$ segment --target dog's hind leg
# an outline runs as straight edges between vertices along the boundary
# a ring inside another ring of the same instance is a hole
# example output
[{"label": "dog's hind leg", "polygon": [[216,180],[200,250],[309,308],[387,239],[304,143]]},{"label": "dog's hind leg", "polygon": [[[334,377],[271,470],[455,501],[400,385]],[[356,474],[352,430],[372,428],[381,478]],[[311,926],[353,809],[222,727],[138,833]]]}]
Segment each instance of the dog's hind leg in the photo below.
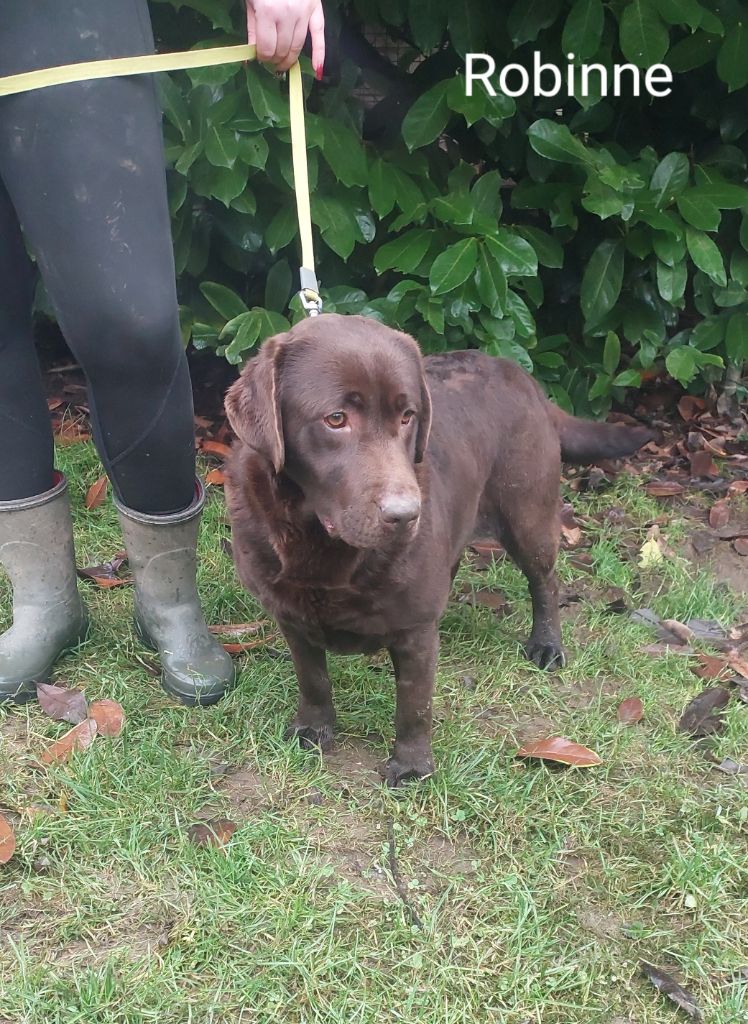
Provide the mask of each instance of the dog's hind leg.
[{"label": "dog's hind leg", "polygon": [[533,468],[505,466],[489,486],[492,493],[488,494],[496,511],[502,538],[508,552],[527,578],[532,603],[533,619],[532,631],[525,649],[529,660],[545,670],[564,666],[566,658],[561,642],[559,610],[559,588],[555,568],[560,535],[559,484],[560,465],[547,452],[539,448],[539,457]]},{"label": "dog's hind leg", "polygon": [[382,774],[390,787],[396,787],[402,782],[425,777],[433,773],[434,768],[431,745],[433,691],[438,653],[438,629],[435,625],[401,634],[389,648],[396,678],[396,706],[395,741],[391,757],[387,761]]},{"label": "dog's hind leg", "polygon": [[285,731],[285,739],[297,738],[302,749],[330,749],[333,743],[336,716],[332,698],[332,685],[328,674],[325,649],[312,645],[293,629],[283,625],[282,629],[291,653],[298,681],[299,695],[297,712]]}]

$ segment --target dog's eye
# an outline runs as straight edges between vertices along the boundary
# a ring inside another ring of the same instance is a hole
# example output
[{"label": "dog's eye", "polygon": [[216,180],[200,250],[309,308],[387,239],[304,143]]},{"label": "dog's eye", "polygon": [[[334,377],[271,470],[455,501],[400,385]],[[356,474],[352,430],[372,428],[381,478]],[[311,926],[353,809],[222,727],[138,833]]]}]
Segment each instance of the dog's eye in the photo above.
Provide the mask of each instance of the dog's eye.
[{"label": "dog's eye", "polygon": [[347,425],[348,420],[346,414],[341,411],[336,411],[323,418],[326,425],[333,429],[339,429]]},{"label": "dog's eye", "polygon": [[415,410],[407,410],[402,414],[401,421],[401,425],[406,425],[411,422],[415,415]]}]

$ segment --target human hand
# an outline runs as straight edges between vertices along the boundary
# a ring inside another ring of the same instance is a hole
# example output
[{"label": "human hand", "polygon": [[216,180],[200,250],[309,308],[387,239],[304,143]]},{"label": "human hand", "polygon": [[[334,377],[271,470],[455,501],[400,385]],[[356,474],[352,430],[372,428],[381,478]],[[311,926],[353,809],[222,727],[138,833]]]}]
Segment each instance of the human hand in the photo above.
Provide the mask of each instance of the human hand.
[{"label": "human hand", "polygon": [[275,65],[277,71],[286,71],[295,63],[306,39],[307,32],[311,32],[312,44],[312,62],[317,79],[321,79],[325,56],[324,15],[321,0],[247,0],[247,16],[248,42],[257,46],[257,60]]}]

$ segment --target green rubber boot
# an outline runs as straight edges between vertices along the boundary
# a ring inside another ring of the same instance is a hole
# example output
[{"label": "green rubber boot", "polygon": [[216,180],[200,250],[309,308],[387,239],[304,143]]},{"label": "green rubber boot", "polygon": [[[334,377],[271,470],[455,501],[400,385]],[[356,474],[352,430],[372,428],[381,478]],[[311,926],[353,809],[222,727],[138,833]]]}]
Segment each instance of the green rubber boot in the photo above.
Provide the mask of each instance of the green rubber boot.
[{"label": "green rubber boot", "polygon": [[71,517],[66,481],[62,473],[55,473],[55,485],[49,490],[39,495],[17,500],[0,502],[0,562],[9,577],[13,590],[13,624],[0,638],[0,700],[22,703],[36,696],[36,683],[47,681],[54,663],[63,651],[79,642],[86,635],[87,616],[77,588]]},{"label": "green rubber boot", "polygon": [[196,548],[200,517],[205,501],[203,484],[198,480],[194,502],[184,511],[167,515],[153,515],[137,512],[124,506],[115,498],[135,587],[135,626],[142,640],[159,653],[162,667],[162,687],[186,705],[207,705],[217,702],[234,680],[234,667],[230,656],[208,631],[199,602],[196,586]]}]

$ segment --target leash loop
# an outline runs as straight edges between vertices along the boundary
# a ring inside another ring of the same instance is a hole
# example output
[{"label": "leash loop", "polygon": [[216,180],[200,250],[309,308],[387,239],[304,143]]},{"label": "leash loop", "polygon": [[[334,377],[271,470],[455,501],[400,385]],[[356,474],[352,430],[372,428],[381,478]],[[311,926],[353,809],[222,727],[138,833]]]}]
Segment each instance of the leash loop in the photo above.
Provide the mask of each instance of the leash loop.
[{"label": "leash loop", "polygon": [[[83,62],[35,70],[0,78],[0,97],[14,95],[36,89],[70,83],[132,75],[212,66],[257,59],[255,46],[245,44],[159,54],[152,54]],[[300,271],[300,301],[307,315],[316,316],[322,311],[322,304],[315,270],[307,159],[303,93],[300,67],[297,61],[289,71],[289,101],[293,170],[302,257]]]},{"label": "leash loop", "polygon": [[292,157],[297,213],[301,243],[302,259],[300,270],[300,286],[299,297],[303,308],[308,316],[317,316],[323,309],[315,270],[308,171],[303,90],[300,67],[297,61],[289,70],[289,103]]}]

